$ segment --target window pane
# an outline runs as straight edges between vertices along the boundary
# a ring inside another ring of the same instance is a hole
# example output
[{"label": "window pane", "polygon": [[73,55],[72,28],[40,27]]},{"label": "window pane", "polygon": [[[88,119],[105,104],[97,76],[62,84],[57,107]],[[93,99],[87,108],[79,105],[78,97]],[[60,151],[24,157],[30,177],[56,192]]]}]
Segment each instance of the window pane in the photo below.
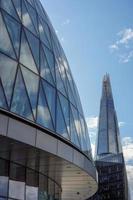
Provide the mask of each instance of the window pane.
[{"label": "window pane", "polygon": [[36,34],[36,31],[33,24],[31,19],[25,6],[25,4],[23,0],[22,3],[22,21],[25,27],[26,27],[32,32],[35,34]]},{"label": "window pane", "polygon": [[26,187],[26,200],[38,200],[38,188],[37,187],[27,186]]},{"label": "window pane", "polygon": [[35,117],[36,115],[36,111],[37,101],[38,89],[39,81],[39,77],[35,74],[33,73],[29,70],[24,67],[21,66],[21,68],[24,79],[28,93],[30,100],[30,101],[34,115]]},{"label": "window pane", "polygon": [[43,82],[43,86],[45,93],[45,97],[46,95],[48,105],[53,119],[54,125],[55,123],[55,88],[51,86],[51,85],[44,81]]},{"label": "window pane", "polygon": [[0,83],[0,107],[1,107],[6,109],[7,107],[7,105],[4,93],[1,83],[1,80]]},{"label": "window pane", "polygon": [[69,136],[68,135],[66,126],[63,116],[60,104],[58,97],[57,100],[57,109],[56,114],[57,112],[56,119],[56,129],[57,133],[58,133],[64,137],[68,139],[69,139]]},{"label": "window pane", "polygon": [[27,40],[25,36],[24,32],[22,32],[21,41],[20,57],[20,62],[24,65],[28,67],[28,68],[32,70],[36,73],[37,73],[37,71],[35,63],[30,50],[29,46],[27,42]]},{"label": "window pane", "polygon": [[11,15],[17,19],[18,20],[19,20],[18,16],[14,7],[11,0],[1,0],[1,7],[5,10]]},{"label": "window pane", "polygon": [[12,103],[11,110],[12,111],[26,118],[33,120],[33,118],[31,108],[28,97],[27,96],[27,95],[23,81],[22,76],[20,70],[18,72],[16,81],[14,91],[13,99]]},{"label": "window pane", "polygon": [[41,46],[40,49],[40,69],[42,78],[43,78],[52,84],[54,84],[53,78],[51,72],[50,67],[49,69],[48,63],[46,59],[46,57],[42,48]]},{"label": "window pane", "polygon": [[7,32],[7,29],[6,29],[4,21],[3,21],[1,13],[0,14],[0,50],[5,53],[13,57],[14,58],[15,58],[15,54],[10,40],[9,36]]},{"label": "window pane", "polygon": [[10,105],[10,101],[12,93],[14,81],[17,67],[17,63],[11,59],[6,56],[2,54],[0,54],[0,76],[2,83],[2,84],[4,88],[5,94],[9,105]]},{"label": "window pane", "polygon": [[21,27],[19,23],[16,23],[18,22],[8,15],[4,13],[4,18],[6,22],[7,28],[8,30],[13,44],[17,55],[17,57],[19,52],[20,38],[20,29]]},{"label": "window pane", "polygon": [[4,176],[0,176],[0,196],[7,196],[8,190],[8,177]]},{"label": "window pane", "polygon": [[25,187],[25,183],[24,182],[14,181],[10,180],[9,183],[9,197],[12,198],[19,199],[20,200],[24,200],[24,195]]},{"label": "window pane", "polygon": [[53,129],[53,126],[49,110],[48,109],[46,101],[42,88],[42,87],[41,85],[40,90],[39,99],[37,113],[37,122],[43,126],[45,126],[47,128]]}]

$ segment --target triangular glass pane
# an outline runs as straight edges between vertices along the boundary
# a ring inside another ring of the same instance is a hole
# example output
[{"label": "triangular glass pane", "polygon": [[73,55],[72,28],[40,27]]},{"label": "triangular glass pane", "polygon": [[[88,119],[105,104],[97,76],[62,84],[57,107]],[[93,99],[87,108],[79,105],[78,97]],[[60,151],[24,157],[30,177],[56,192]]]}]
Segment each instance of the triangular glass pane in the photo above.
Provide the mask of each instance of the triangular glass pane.
[{"label": "triangular glass pane", "polygon": [[55,81],[55,61],[53,53],[44,45],[43,44],[43,49],[46,56],[47,61],[49,66],[51,70],[51,72],[53,76],[53,77]]},{"label": "triangular glass pane", "polygon": [[69,98],[69,99],[73,105],[77,106],[74,98],[72,90],[70,86],[69,81],[67,81],[68,94]]},{"label": "triangular glass pane", "polygon": [[40,37],[42,41],[43,43],[44,41],[44,43],[47,47],[51,48],[49,41],[46,34],[45,29],[43,25],[43,21],[40,17],[39,20],[39,29]]},{"label": "triangular glass pane", "polygon": [[30,4],[34,7],[34,0],[27,0]]},{"label": "triangular glass pane", "polygon": [[58,133],[69,140],[69,138],[65,122],[63,116],[60,103],[59,100],[58,96],[57,98],[57,103],[56,118],[56,132]]},{"label": "triangular glass pane", "polygon": [[71,142],[73,143],[80,148],[81,148],[79,142],[79,140],[75,126],[75,124],[72,113],[71,108],[70,111],[70,124],[71,138]]},{"label": "triangular glass pane", "polygon": [[23,76],[27,90],[29,97],[32,108],[32,110],[35,118],[36,114],[37,98],[38,93],[39,77],[35,74],[33,73],[29,70],[22,66],[21,67],[21,68]]},{"label": "triangular glass pane", "polygon": [[[38,34],[38,21],[37,21],[37,15],[35,9],[32,7],[33,6],[33,3],[30,1],[31,5],[29,3],[27,3],[27,1],[25,1],[26,2],[26,4],[29,14],[30,15],[32,22],[34,24],[34,26]],[[31,5],[32,5],[32,6]]]},{"label": "triangular glass pane", "polygon": [[35,34],[37,34],[31,19],[25,5],[24,1],[22,1],[22,21],[25,27],[26,27],[32,32]]},{"label": "triangular glass pane", "polygon": [[21,0],[12,0],[14,4],[16,11],[20,19],[21,19]]},{"label": "triangular glass pane", "polygon": [[55,124],[55,96],[56,92],[55,94],[55,88],[53,87],[45,81],[43,79],[42,84],[43,82],[43,86],[45,93],[45,94],[49,108],[50,111],[54,122],[54,126]]},{"label": "triangular glass pane", "polygon": [[38,102],[37,115],[37,123],[38,123],[43,126],[50,129],[54,130],[53,127],[53,126],[50,114],[46,101],[45,96],[43,92],[42,86],[40,84],[39,98]]},{"label": "triangular glass pane", "polygon": [[8,105],[10,105],[10,101],[12,93],[14,81],[17,67],[17,63],[13,60],[3,54],[0,54],[0,79],[1,77],[2,84],[4,88],[5,94],[7,99]]},{"label": "triangular glass pane", "polygon": [[5,10],[11,15],[17,19],[18,21],[19,19],[15,9],[13,4],[11,0],[1,0],[1,7]]},{"label": "triangular glass pane", "polygon": [[60,74],[57,63],[56,64],[56,79],[57,89],[63,94],[65,94],[63,95],[67,97],[66,91],[62,80]]},{"label": "triangular glass pane", "polygon": [[49,67],[47,62],[46,57],[42,48],[41,46],[40,51],[40,66],[41,76],[46,80],[52,84],[54,85],[54,81]]},{"label": "triangular glass pane", "polygon": [[59,96],[59,97],[61,104],[62,109],[64,116],[67,127],[68,133],[70,133],[70,108],[68,100],[62,95],[59,93],[58,92]]},{"label": "triangular glass pane", "polygon": [[5,26],[5,24],[2,17],[1,12],[0,15],[0,51],[1,51],[9,55],[14,58],[15,58],[15,54],[10,40],[9,36],[7,32],[7,30]]},{"label": "triangular glass pane", "polygon": [[37,70],[35,63],[33,58],[28,44],[26,39],[24,31],[22,32],[21,41],[20,56],[20,62],[24,65],[28,67],[30,69],[36,73],[38,73]]},{"label": "triangular glass pane", "polygon": [[0,107],[7,109],[7,105],[4,93],[1,83],[1,80],[0,83]]},{"label": "triangular glass pane", "polygon": [[33,34],[29,32],[29,31],[25,29],[26,34],[30,47],[33,54],[34,59],[38,68],[39,68],[39,40],[34,36],[33,35]]},{"label": "triangular glass pane", "polygon": [[15,85],[13,97],[11,108],[11,111],[18,114],[19,115],[24,117],[25,118],[29,118],[27,119],[33,120],[33,117],[30,104],[29,101],[26,91],[26,90],[22,77],[20,69],[19,68],[18,72]]},{"label": "triangular glass pane", "polygon": [[13,44],[17,55],[17,57],[19,53],[20,37],[20,33],[21,27],[19,23],[17,23],[17,21],[13,19],[13,18],[8,15],[4,13],[3,12],[4,16],[4,17],[7,27],[9,33]]}]

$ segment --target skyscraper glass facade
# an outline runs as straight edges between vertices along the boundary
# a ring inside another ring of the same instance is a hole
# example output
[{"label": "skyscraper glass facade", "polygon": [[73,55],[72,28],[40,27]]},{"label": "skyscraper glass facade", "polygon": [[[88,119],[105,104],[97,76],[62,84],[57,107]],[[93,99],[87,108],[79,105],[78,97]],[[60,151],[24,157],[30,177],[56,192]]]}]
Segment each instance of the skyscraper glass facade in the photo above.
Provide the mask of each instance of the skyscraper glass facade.
[{"label": "skyscraper glass facade", "polygon": [[33,0],[1,0],[0,3],[0,97],[0,107],[35,123],[55,133],[69,141],[84,152],[87,156],[91,158],[90,145],[87,129],[80,101],[78,93],[65,55],[47,15],[39,1]]},{"label": "skyscraper glass facade", "polygon": [[102,95],[100,107],[99,123],[97,140],[96,151],[96,158],[95,165],[97,169],[98,173],[98,180],[99,180],[97,193],[92,197],[91,196],[90,200],[128,200],[128,189],[127,176],[125,166],[120,139],[120,135],[119,130],[116,113],[115,109],[114,104],[111,87],[109,75],[108,74],[104,76],[102,90]]}]

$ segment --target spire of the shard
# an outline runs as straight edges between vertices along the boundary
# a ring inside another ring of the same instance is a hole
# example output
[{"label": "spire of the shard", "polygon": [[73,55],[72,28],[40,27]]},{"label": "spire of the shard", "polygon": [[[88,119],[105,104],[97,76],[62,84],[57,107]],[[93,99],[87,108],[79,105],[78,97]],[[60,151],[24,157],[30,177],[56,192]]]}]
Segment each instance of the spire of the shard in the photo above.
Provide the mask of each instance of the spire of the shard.
[{"label": "spire of the shard", "polygon": [[111,86],[110,79],[108,74],[106,74],[103,79],[102,88],[102,95],[100,107],[99,124],[98,130],[97,143],[96,152],[97,158],[100,156],[107,154],[117,154],[122,152],[120,139],[118,123],[115,109],[114,104]]}]

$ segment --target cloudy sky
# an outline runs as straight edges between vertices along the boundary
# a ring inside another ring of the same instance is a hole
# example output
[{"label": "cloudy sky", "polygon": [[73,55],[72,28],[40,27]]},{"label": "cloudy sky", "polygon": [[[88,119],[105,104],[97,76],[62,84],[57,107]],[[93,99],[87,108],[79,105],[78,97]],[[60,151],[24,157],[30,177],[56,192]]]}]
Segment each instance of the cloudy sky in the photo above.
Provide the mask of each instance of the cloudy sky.
[{"label": "cloudy sky", "polygon": [[99,112],[99,108],[101,93],[101,85],[103,76],[106,72],[110,74],[111,81],[115,105],[119,122],[121,137],[129,179],[133,199],[133,94],[132,90],[133,84],[133,10],[132,12],[133,4],[133,0],[109,0],[111,1],[103,0],[41,0],[50,18],[67,56],[73,75],[75,81],[77,85],[81,99],[85,115],[87,122],[92,143],[92,147],[94,150],[95,141],[95,137],[97,129],[97,124]]}]

